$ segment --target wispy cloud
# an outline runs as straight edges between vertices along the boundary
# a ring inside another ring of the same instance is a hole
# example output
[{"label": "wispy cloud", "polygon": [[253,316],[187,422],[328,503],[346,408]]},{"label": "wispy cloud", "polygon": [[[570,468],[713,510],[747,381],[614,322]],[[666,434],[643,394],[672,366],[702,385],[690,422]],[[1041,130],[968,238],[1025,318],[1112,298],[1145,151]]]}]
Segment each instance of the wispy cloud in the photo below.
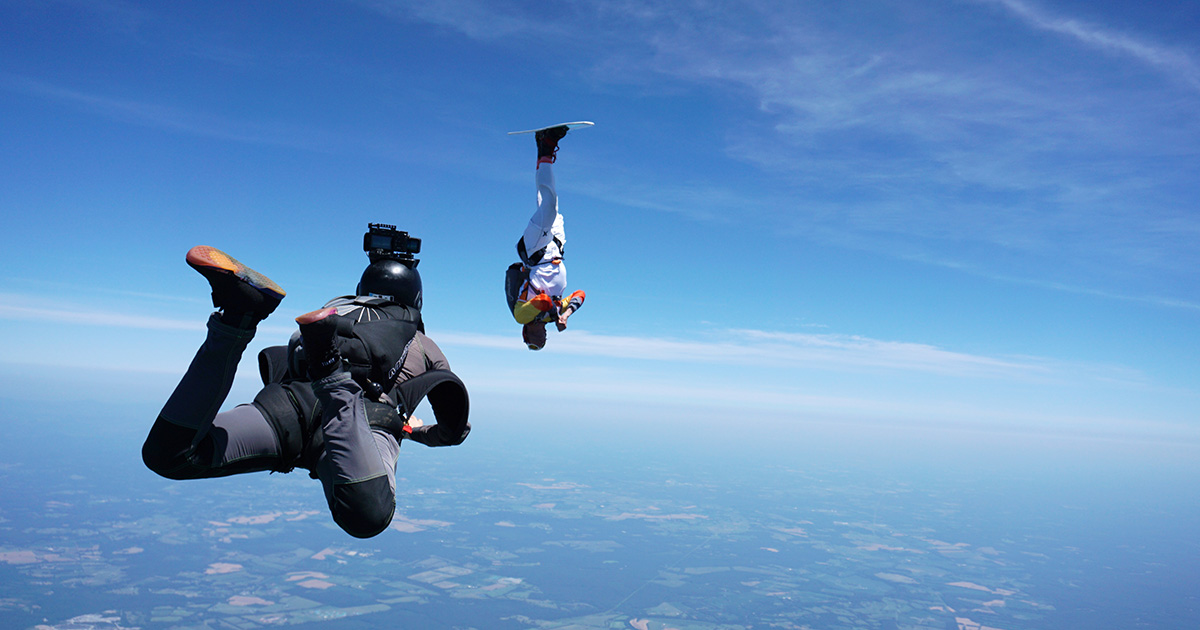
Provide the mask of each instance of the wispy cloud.
[{"label": "wispy cloud", "polygon": [[[716,332],[709,338],[695,340],[598,334],[574,330],[554,337],[554,351],[571,355],[669,363],[735,365],[854,370],[885,370],[933,374],[958,377],[1028,379],[1053,375],[1057,370],[1052,361],[1032,358],[1001,358],[968,354],[917,343],[879,340],[855,335],[820,334],[735,329]],[[77,306],[68,308],[36,306],[30,304],[47,304],[47,300],[0,293],[0,319],[63,323],[72,325],[150,330],[198,331],[204,329],[203,321],[183,320]],[[440,344],[490,349],[520,349],[511,337],[467,332],[445,331],[436,335]],[[259,333],[285,337],[295,331],[292,327],[263,325]]]},{"label": "wispy cloud", "polygon": [[[1155,395],[1163,390],[1135,371],[1116,366],[1065,362],[1038,357],[1005,357],[965,353],[921,343],[881,340],[861,336],[740,329],[718,330],[697,339],[604,335],[572,330],[554,336],[552,348],[532,361],[512,336],[459,331],[437,331],[434,336],[475,390],[502,397],[525,389],[534,377],[557,396],[573,400],[595,400],[613,408],[684,405],[715,410],[757,409],[790,416],[798,414],[908,422],[937,421],[963,425],[1091,427],[1102,422],[1128,429],[1139,421],[1125,411],[1051,404],[1064,391],[1121,389]],[[192,341],[204,322],[93,308],[29,306],[53,302],[0,293],[0,320],[58,323],[77,329],[118,328],[133,331],[181,331]],[[127,355],[75,345],[70,353],[37,358],[33,363],[14,356],[0,358],[0,362],[12,365],[126,370],[165,375],[177,374],[189,355],[181,338],[169,358],[132,347]],[[290,326],[261,326],[261,339],[281,339],[294,332]],[[244,370],[239,382],[244,394],[258,387],[253,370]],[[72,339],[94,339],[98,347],[105,347],[107,335],[72,335]],[[109,356],[114,365],[98,365],[80,357]],[[545,373],[543,360],[568,367]],[[1188,392],[1172,392],[1174,398],[1195,396]]]},{"label": "wispy cloud", "polygon": [[69,310],[45,308],[0,302],[0,318],[11,320],[20,320],[90,326],[128,328],[148,330],[204,330],[204,322],[186,321],[127,313],[89,310]]},{"label": "wispy cloud", "polygon": [[[130,312],[91,308],[84,306],[54,307],[34,306],[59,302],[57,298],[45,296],[36,297],[23,295],[0,294],[0,319],[49,323],[59,323],[79,326],[171,331],[204,331],[206,326],[205,321],[183,320],[153,316]],[[262,326],[260,331],[278,335],[289,335],[296,329],[276,326]]]},{"label": "wispy cloud", "polygon": [[[1061,59],[1021,52],[1022,33],[988,33],[1004,56],[980,55],[981,43],[968,38],[970,19],[992,19],[981,10],[958,24],[936,9],[905,32],[890,27],[900,10],[886,3],[865,5],[850,18],[819,3],[780,4],[747,0],[716,4],[686,1],[662,4],[627,2],[571,3],[536,12],[468,0],[439,3],[371,1],[367,5],[397,19],[428,22],[498,45],[535,36],[585,61],[595,82],[662,94],[697,89],[756,102],[759,111],[728,122],[726,155],[771,175],[750,199],[723,179],[638,190],[639,175],[610,172],[608,193],[598,184],[592,194],[614,202],[711,221],[751,216],[801,232],[852,241],[898,256],[919,248],[977,266],[1004,267],[988,258],[992,251],[1016,253],[1039,262],[1055,260],[1065,250],[1093,278],[1130,264],[1158,270],[1197,260],[1189,239],[1179,237],[1200,227],[1189,206],[1195,185],[1178,174],[1183,165],[1195,166],[1195,92],[1164,94],[1156,84],[1113,84],[1110,74],[1064,51]],[[1114,29],[1047,12],[1021,0],[977,0],[1004,10],[1029,25],[1171,74],[1194,89],[1200,72],[1188,53]],[[1156,226],[1169,224],[1183,227],[1169,233]]]},{"label": "wispy cloud", "polygon": [[1144,304],[1162,307],[1200,312],[1200,302],[1187,299],[1176,299],[1146,294],[1139,295],[1103,290],[1061,282],[1055,282],[1043,279],[996,273],[957,261],[933,258],[925,255],[903,256],[926,264],[956,269],[963,272],[1001,282],[1031,286],[1069,293],[1092,296],[1111,300]]},{"label": "wispy cloud", "polygon": [[[1194,95],[1138,84],[1112,85],[1106,74],[1068,69],[1015,53],[999,63],[968,54],[946,54],[972,47],[954,39],[952,25],[930,32],[931,50],[898,46],[889,32],[874,40],[834,27],[824,30],[807,25],[799,9],[782,11],[758,32],[745,30],[748,20],[681,20],[669,26],[649,21],[651,52],[640,58],[625,52],[605,63],[611,82],[646,71],[719,90],[731,88],[756,97],[764,119],[775,122],[768,133],[748,117],[729,130],[728,155],[772,175],[749,202],[734,195],[703,198],[700,204],[667,188],[651,194],[656,206],[685,208],[695,218],[735,216],[778,222],[785,230],[906,258],[933,257],[958,260],[964,270],[981,269],[986,277],[1000,270],[1055,289],[1077,286],[1094,295],[1127,298],[1111,282],[1114,269],[1138,268],[1177,284],[1139,301],[1175,307],[1188,304],[1180,295],[1200,259],[1190,237],[1200,225],[1190,206],[1196,184],[1179,167],[1197,165],[1193,148],[1200,132],[1190,111],[1199,106]],[[1015,0],[994,0],[1041,26],[1168,71],[1189,84],[1196,84],[1197,66],[1184,52],[1071,19],[1049,17]]]},{"label": "wispy cloud", "polygon": [[[554,337],[552,352],[578,356],[610,358],[642,362],[687,365],[746,366],[796,370],[807,369],[867,373],[923,374],[954,378],[1007,380],[1021,382],[1047,382],[1079,378],[1141,384],[1144,378],[1133,371],[1113,366],[1073,364],[1037,357],[995,357],[958,352],[920,343],[881,340],[855,335],[802,333],[738,329],[715,331],[705,339],[680,339],[596,334],[573,330]],[[511,337],[473,333],[439,332],[437,339],[442,345],[493,349],[520,349]]]},{"label": "wispy cloud", "polygon": [[389,17],[401,20],[429,23],[459,31],[471,38],[485,40],[500,40],[518,34],[540,30],[561,29],[555,20],[534,21],[527,15],[505,10],[507,5],[479,0],[413,0],[409,1],[385,0],[357,0],[360,4]]},{"label": "wispy cloud", "polygon": [[[1179,421],[1158,421],[1110,410],[1076,410],[1048,409],[1018,401],[993,402],[920,396],[897,396],[892,393],[859,389],[843,393],[812,391],[779,387],[777,383],[761,382],[746,386],[734,386],[719,382],[692,382],[673,380],[661,375],[597,374],[586,380],[557,372],[536,374],[546,396],[575,402],[590,400],[589,412],[609,417],[636,409],[636,417],[672,418],[685,417],[690,424],[722,416],[739,428],[766,422],[784,422],[789,429],[782,436],[797,430],[796,420],[812,423],[832,422],[840,431],[859,432],[863,423],[896,426],[922,426],[926,428],[1010,432],[1016,434],[1056,434],[1101,437],[1200,440],[1200,428]],[[472,391],[488,391],[504,401],[514,396],[518,405],[525,399],[513,393],[527,391],[531,374],[486,373],[470,377]]]},{"label": "wispy cloud", "polygon": [[373,143],[365,140],[361,143],[323,130],[292,125],[277,121],[263,123],[246,121],[150,101],[85,91],[23,76],[0,72],[0,90],[39,98],[70,106],[123,123],[172,132],[214,138],[248,144],[268,145],[315,151],[328,151],[349,145],[370,147]]},{"label": "wispy cloud", "polygon": [[981,2],[1002,7],[1032,27],[1066,36],[1089,47],[1128,57],[1164,72],[1196,89],[1200,89],[1200,66],[1185,52],[1150,41],[1140,39],[1133,35],[1069,17],[1053,15],[1035,5],[1017,0],[976,0]]}]

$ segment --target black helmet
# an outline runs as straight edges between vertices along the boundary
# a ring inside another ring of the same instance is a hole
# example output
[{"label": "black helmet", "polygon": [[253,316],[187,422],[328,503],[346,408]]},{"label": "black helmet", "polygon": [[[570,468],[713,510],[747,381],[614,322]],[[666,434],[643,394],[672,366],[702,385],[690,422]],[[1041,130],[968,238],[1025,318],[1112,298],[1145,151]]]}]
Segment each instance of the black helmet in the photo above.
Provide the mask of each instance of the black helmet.
[{"label": "black helmet", "polygon": [[418,271],[396,260],[382,259],[371,263],[364,271],[357,289],[357,296],[380,297],[399,304],[420,310],[422,306],[422,283]]}]

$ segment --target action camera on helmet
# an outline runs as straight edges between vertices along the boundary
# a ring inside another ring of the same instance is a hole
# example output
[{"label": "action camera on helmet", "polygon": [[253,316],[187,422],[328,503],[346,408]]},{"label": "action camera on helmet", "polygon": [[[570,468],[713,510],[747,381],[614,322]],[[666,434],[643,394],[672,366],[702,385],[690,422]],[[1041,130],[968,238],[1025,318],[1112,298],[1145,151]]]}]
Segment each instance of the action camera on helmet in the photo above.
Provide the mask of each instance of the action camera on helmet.
[{"label": "action camera on helmet", "polygon": [[382,260],[397,260],[412,268],[417,267],[419,261],[413,256],[420,252],[421,240],[410,236],[408,232],[397,230],[395,225],[376,223],[369,223],[368,230],[364,235],[363,249],[368,255],[372,263]]},{"label": "action camera on helmet", "polygon": [[358,296],[377,297],[420,310],[422,305],[422,281],[416,269],[419,262],[413,255],[420,252],[421,240],[410,236],[407,232],[397,230],[394,225],[370,223],[364,236],[363,247],[371,262],[362,275],[357,290]]}]

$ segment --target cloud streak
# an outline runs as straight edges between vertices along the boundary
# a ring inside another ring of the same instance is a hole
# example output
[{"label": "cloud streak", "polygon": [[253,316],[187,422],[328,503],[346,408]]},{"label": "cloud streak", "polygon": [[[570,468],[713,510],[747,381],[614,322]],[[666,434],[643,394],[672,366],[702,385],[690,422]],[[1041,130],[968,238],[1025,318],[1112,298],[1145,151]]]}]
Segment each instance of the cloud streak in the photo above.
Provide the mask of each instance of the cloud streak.
[{"label": "cloud streak", "polygon": [[[137,314],[132,312],[115,311],[83,307],[61,308],[50,308],[28,305],[54,303],[55,298],[22,296],[10,294],[0,294],[0,319],[46,323],[58,323],[81,326],[131,329],[153,331],[202,331],[207,328],[204,321],[182,320]],[[262,326],[259,331],[272,334],[290,335],[295,329],[276,326]]]},{"label": "cloud streak", "polygon": [[[693,340],[596,334],[572,330],[555,338],[555,352],[579,356],[671,363],[740,365],[859,370],[886,370],[979,378],[1041,378],[1055,372],[1048,361],[1037,359],[1007,359],[959,353],[924,344],[880,340],[851,335],[790,333],[743,329],[721,331],[714,339]],[[204,323],[97,309],[33,307],[27,304],[46,304],[46,300],[0,294],[0,319],[63,323],[72,325],[151,330],[204,331]],[[519,348],[510,336],[448,331],[438,333],[437,339],[442,345],[498,350]],[[262,326],[259,333],[284,336],[294,332],[292,327]]]},{"label": "cloud streak", "polygon": [[13,74],[0,73],[0,89],[60,103],[119,122],[172,132],[212,138],[246,144],[266,145],[322,152],[352,144],[348,139],[319,129],[294,126],[278,122],[258,123],[232,119],[208,113],[141,100],[117,97],[85,91]]},{"label": "cloud streak", "polygon": [[1200,67],[1184,52],[1171,49],[1155,43],[1141,40],[1133,36],[1075,19],[1052,15],[1033,5],[1019,0],[977,0],[984,3],[1002,7],[1033,28],[1063,35],[1092,48],[1125,56],[1164,72],[1173,78],[1183,82],[1200,91]]},{"label": "cloud streak", "polygon": [[[791,417],[797,414],[899,421],[1026,426],[1049,424],[1083,426],[1102,421],[1129,428],[1139,421],[1118,411],[1059,408],[1036,402],[1045,394],[1056,400],[1062,391],[1122,389],[1152,393],[1159,389],[1134,370],[1096,364],[1068,363],[1037,357],[999,357],[958,352],[927,344],[884,340],[852,335],[799,333],[748,329],[718,330],[700,340],[595,334],[572,329],[555,337],[550,359],[567,369],[544,374],[538,361],[522,361],[529,356],[510,335],[441,330],[433,335],[450,356],[459,357],[456,368],[477,390],[504,397],[525,389],[532,378],[560,398],[596,400],[615,410],[659,405],[716,410],[755,409]],[[48,301],[0,293],[0,320],[58,323],[73,327],[186,332],[191,340],[205,325],[201,322],[76,306],[64,308],[26,306]],[[110,356],[86,347],[75,347],[71,353],[19,364],[59,367],[126,370],[166,375],[177,374],[181,366],[161,363],[162,356],[140,350],[111,356],[122,365],[79,364],[78,356]],[[260,336],[280,339],[294,331],[291,327],[262,326]],[[258,385],[250,369],[238,379],[243,390],[253,391]],[[172,346],[177,355],[169,362],[186,360],[188,353]],[[102,345],[107,335],[86,335]],[[2,361],[13,365],[15,356]]]},{"label": "cloud streak", "polygon": [[10,303],[0,303],[0,318],[5,319],[69,324],[73,325],[158,330],[196,331],[205,329],[203,322],[173,320],[172,319],[109,311],[52,309],[26,306]]},{"label": "cloud streak", "polygon": [[359,0],[359,4],[388,17],[399,20],[427,23],[456,30],[474,39],[494,41],[519,34],[532,32],[541,29],[560,29],[560,36],[567,36],[552,20],[534,21],[523,15],[506,12],[501,9],[504,5],[476,0],[418,0],[399,2],[392,0]]},{"label": "cloud streak", "polygon": [[[750,419],[782,422],[795,429],[795,422],[833,422],[841,431],[863,422],[883,425],[922,426],[940,431],[952,428],[1018,433],[1104,436],[1128,439],[1132,436],[1200,441],[1200,428],[1179,422],[1153,420],[1113,411],[1050,410],[1018,401],[995,404],[967,398],[954,400],[921,396],[900,397],[887,393],[867,391],[829,392],[807,392],[760,382],[752,386],[736,387],[726,383],[674,381],[662,376],[611,374],[582,380],[558,373],[537,375],[546,396],[575,401],[584,400],[594,401],[588,408],[606,417],[622,417],[623,413],[691,421],[710,418],[711,413],[745,423]],[[527,391],[530,375],[486,373],[470,377],[470,387],[523,404],[524,398],[513,393]]]},{"label": "cloud streak", "polygon": [[[745,366],[790,369],[835,370],[853,372],[913,373],[955,378],[1006,380],[1021,382],[1050,382],[1084,375],[1087,380],[1106,380],[1131,384],[1145,382],[1142,376],[1130,370],[1110,366],[1073,364],[1036,357],[994,357],[957,352],[926,344],[880,340],[854,335],[798,333],[740,329],[722,331],[711,339],[693,340],[596,334],[574,330],[555,336],[553,352],[567,355],[689,365]],[[442,345],[480,348],[492,350],[520,349],[510,336],[454,332],[441,332],[436,336]]]}]

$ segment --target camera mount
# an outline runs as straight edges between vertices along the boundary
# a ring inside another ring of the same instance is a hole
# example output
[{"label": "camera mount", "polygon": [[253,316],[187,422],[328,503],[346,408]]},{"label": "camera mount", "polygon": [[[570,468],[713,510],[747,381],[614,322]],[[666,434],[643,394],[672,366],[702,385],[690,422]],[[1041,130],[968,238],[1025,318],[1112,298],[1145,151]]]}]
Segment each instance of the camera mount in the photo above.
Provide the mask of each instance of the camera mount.
[{"label": "camera mount", "polygon": [[368,230],[364,235],[363,248],[372,263],[382,260],[395,260],[415,269],[420,261],[413,256],[420,252],[421,240],[410,236],[408,232],[397,230],[395,225],[376,223],[369,223]]}]

